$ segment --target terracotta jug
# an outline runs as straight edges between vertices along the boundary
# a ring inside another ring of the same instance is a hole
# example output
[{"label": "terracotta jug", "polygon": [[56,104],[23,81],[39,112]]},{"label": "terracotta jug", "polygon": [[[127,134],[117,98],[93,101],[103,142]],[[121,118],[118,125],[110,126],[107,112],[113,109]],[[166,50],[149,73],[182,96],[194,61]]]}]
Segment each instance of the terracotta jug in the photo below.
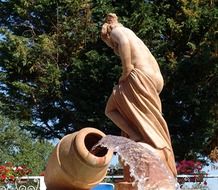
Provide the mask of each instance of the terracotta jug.
[{"label": "terracotta jug", "polygon": [[62,138],[55,148],[48,161],[46,168],[44,177],[47,190],[85,190],[90,189],[102,181],[106,175],[109,164],[113,154],[113,151],[105,148],[98,148],[96,152],[90,152],[92,148],[105,134],[97,129],[93,128],[84,128],[79,131],[65,136]]}]

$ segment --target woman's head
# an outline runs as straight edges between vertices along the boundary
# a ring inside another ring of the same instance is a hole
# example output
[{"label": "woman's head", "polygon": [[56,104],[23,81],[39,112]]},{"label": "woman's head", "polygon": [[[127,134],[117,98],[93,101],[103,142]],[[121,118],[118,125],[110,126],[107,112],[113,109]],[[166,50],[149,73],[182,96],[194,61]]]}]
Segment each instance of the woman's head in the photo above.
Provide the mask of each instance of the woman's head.
[{"label": "woman's head", "polygon": [[105,23],[102,25],[101,34],[101,38],[109,47],[113,48],[113,47],[110,37],[110,33],[112,30],[111,26],[109,25],[111,24]]},{"label": "woman's head", "polygon": [[118,18],[115,13],[110,13],[108,14],[107,15],[105,21],[105,22],[109,24],[113,24],[118,23]]},{"label": "woman's head", "polygon": [[105,22],[102,26],[101,33],[101,38],[109,47],[114,48],[113,42],[112,42],[110,38],[110,34],[113,29],[114,28],[118,26],[123,26],[122,24],[118,22],[118,17],[113,13],[108,13],[106,17]]}]

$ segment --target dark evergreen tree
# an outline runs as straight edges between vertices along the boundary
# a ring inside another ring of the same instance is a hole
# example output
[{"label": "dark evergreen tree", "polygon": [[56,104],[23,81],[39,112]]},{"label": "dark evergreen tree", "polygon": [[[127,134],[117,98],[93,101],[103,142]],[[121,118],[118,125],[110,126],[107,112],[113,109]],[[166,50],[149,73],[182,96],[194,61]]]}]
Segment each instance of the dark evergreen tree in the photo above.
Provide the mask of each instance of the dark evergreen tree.
[{"label": "dark evergreen tree", "polygon": [[1,0],[0,5],[0,24],[2,36],[0,42],[0,105],[5,114],[13,118],[19,118],[31,122],[31,125],[22,125],[33,133],[48,138],[60,138],[64,135],[86,127],[95,127],[111,134],[119,134],[119,129],[112,124],[104,115],[104,110],[107,99],[120,74],[120,61],[106,45],[99,39],[99,31],[107,12],[115,12],[119,17],[122,23],[133,30],[146,44],[158,60],[165,80],[165,87],[161,95],[164,115],[169,126],[177,159],[183,158],[203,151],[204,146],[206,146],[218,129],[217,96],[217,68],[217,5],[215,1],[204,0],[184,0],[168,1],[152,0],[148,1],[100,0],[85,1],[75,0],[60,1],[50,0],[31,1],[27,0]]}]

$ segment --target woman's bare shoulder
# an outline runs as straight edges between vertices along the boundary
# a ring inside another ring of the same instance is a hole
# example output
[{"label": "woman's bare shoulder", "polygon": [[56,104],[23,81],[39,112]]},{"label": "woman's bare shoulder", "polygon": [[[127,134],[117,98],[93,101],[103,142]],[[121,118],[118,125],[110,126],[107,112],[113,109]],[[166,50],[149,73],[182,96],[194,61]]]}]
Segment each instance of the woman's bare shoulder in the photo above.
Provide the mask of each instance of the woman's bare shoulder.
[{"label": "woman's bare shoulder", "polygon": [[123,42],[128,40],[128,36],[126,32],[125,31],[124,27],[117,27],[112,30],[110,35],[111,39],[118,43]]}]

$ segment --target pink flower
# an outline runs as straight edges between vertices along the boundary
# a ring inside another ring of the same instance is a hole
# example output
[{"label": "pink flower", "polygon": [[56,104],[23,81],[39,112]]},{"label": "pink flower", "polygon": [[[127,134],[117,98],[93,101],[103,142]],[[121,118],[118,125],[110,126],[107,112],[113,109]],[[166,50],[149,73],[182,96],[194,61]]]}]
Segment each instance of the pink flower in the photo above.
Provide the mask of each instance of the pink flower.
[{"label": "pink flower", "polygon": [[195,162],[192,160],[184,160],[180,161],[177,165],[177,170],[178,174],[189,174],[200,173],[200,172],[202,169],[203,164],[199,161]]}]

